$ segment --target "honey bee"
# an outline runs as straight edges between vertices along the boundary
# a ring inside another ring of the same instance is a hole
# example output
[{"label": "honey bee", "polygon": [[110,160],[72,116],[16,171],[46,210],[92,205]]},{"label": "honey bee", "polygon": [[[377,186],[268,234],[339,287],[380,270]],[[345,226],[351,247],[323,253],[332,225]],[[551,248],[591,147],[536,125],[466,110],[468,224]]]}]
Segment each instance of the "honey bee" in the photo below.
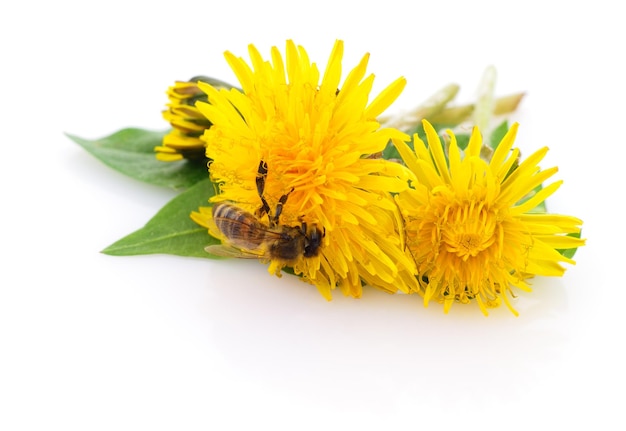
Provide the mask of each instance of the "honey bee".
[{"label": "honey bee", "polygon": [[[217,227],[226,238],[225,244],[208,246],[205,250],[210,253],[219,256],[262,259],[276,259],[288,264],[295,262],[300,257],[313,257],[318,255],[324,233],[316,226],[312,226],[310,230],[304,222],[298,227],[283,225],[279,224],[279,218],[290,192],[280,197],[273,215],[263,194],[267,172],[267,163],[260,161],[256,182],[257,188],[262,204],[256,215],[248,212],[229,202],[220,203],[213,206],[213,219]],[[261,219],[266,213],[269,220],[269,225],[264,224]]]}]

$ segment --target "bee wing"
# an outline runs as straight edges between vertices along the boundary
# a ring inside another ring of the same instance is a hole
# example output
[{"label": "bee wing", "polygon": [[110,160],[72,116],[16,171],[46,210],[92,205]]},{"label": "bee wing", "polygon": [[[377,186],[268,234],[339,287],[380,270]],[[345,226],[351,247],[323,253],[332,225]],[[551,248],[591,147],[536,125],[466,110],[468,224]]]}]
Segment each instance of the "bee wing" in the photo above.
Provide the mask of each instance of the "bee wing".
[{"label": "bee wing", "polygon": [[281,233],[259,222],[252,218],[236,219],[232,219],[220,217],[218,227],[227,239],[231,246],[238,249],[247,250],[256,250],[251,252],[263,254],[263,250],[256,251],[260,245],[266,242],[270,242],[281,238]]},{"label": "bee wing", "polygon": [[211,245],[204,248],[206,252],[215,256],[224,257],[234,258],[253,259],[261,259],[265,258],[265,252],[255,252],[247,250],[239,249],[235,247],[223,244],[218,245]]}]

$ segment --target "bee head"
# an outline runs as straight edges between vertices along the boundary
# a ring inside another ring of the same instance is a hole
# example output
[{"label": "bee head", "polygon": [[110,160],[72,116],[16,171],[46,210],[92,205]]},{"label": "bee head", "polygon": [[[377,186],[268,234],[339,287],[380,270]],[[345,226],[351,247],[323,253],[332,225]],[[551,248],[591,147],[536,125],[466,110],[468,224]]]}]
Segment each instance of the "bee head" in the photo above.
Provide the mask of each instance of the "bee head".
[{"label": "bee head", "polygon": [[322,232],[315,225],[311,231],[307,232],[306,224],[302,225],[303,232],[305,236],[304,257],[313,257],[318,255],[322,240],[325,235],[325,228]]}]

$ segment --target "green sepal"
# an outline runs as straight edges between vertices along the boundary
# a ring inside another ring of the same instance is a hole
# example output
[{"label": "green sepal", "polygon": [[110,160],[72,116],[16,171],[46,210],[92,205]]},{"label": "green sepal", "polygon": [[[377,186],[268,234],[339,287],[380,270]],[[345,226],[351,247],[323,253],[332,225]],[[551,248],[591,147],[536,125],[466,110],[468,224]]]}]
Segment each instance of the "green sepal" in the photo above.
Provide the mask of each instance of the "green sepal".
[{"label": "green sepal", "polygon": [[88,140],[69,134],[67,136],[105,164],[114,169],[128,176],[154,185],[172,188],[178,190],[187,188],[207,177],[206,161],[196,161],[184,160],[172,162],[164,162],[156,159],[154,148],[162,144],[163,137],[169,131],[152,131],[135,128],[127,128],[118,131],[109,136],[93,140]]},{"label": "green sepal", "polygon": [[220,244],[218,240],[209,235],[207,229],[195,223],[190,217],[191,212],[202,206],[208,206],[208,199],[215,194],[215,185],[208,179],[205,171],[205,180],[199,182],[175,197],[168,203],[142,228],[121,239],[103,250],[102,253],[110,255],[121,256],[155,254],[170,254],[179,256],[213,258],[204,249],[207,245]]},{"label": "green sepal", "polygon": [[[557,250],[560,254],[566,258],[571,259],[573,258],[578,249],[578,247],[574,247],[576,248],[562,249],[557,249]],[[567,236],[576,238],[580,239],[582,234],[582,229],[581,231],[573,233],[568,233]]]},{"label": "green sepal", "polygon": [[485,70],[481,78],[478,89],[478,96],[475,105],[475,109],[472,114],[472,123],[478,127],[482,131],[487,130],[495,108],[495,97],[496,71],[495,67],[489,65]]}]

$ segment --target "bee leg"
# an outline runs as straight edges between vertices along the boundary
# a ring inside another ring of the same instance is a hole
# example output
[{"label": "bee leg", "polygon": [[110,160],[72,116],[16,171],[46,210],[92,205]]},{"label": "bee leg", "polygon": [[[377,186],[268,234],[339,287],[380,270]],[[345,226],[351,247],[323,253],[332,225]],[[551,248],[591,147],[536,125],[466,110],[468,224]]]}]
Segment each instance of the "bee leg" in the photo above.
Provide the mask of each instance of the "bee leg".
[{"label": "bee leg", "polygon": [[279,200],[276,206],[275,214],[274,215],[272,219],[272,223],[273,225],[277,225],[279,220],[280,215],[282,211],[283,206],[286,202],[290,193],[294,191],[293,187],[288,193],[283,195]]},{"label": "bee leg", "polygon": [[270,212],[270,208],[264,196],[265,181],[267,176],[268,168],[267,163],[261,159],[258,169],[256,180],[257,191],[261,200],[262,204],[261,208],[258,211],[258,217],[261,218],[264,214],[268,214],[271,222]]}]

